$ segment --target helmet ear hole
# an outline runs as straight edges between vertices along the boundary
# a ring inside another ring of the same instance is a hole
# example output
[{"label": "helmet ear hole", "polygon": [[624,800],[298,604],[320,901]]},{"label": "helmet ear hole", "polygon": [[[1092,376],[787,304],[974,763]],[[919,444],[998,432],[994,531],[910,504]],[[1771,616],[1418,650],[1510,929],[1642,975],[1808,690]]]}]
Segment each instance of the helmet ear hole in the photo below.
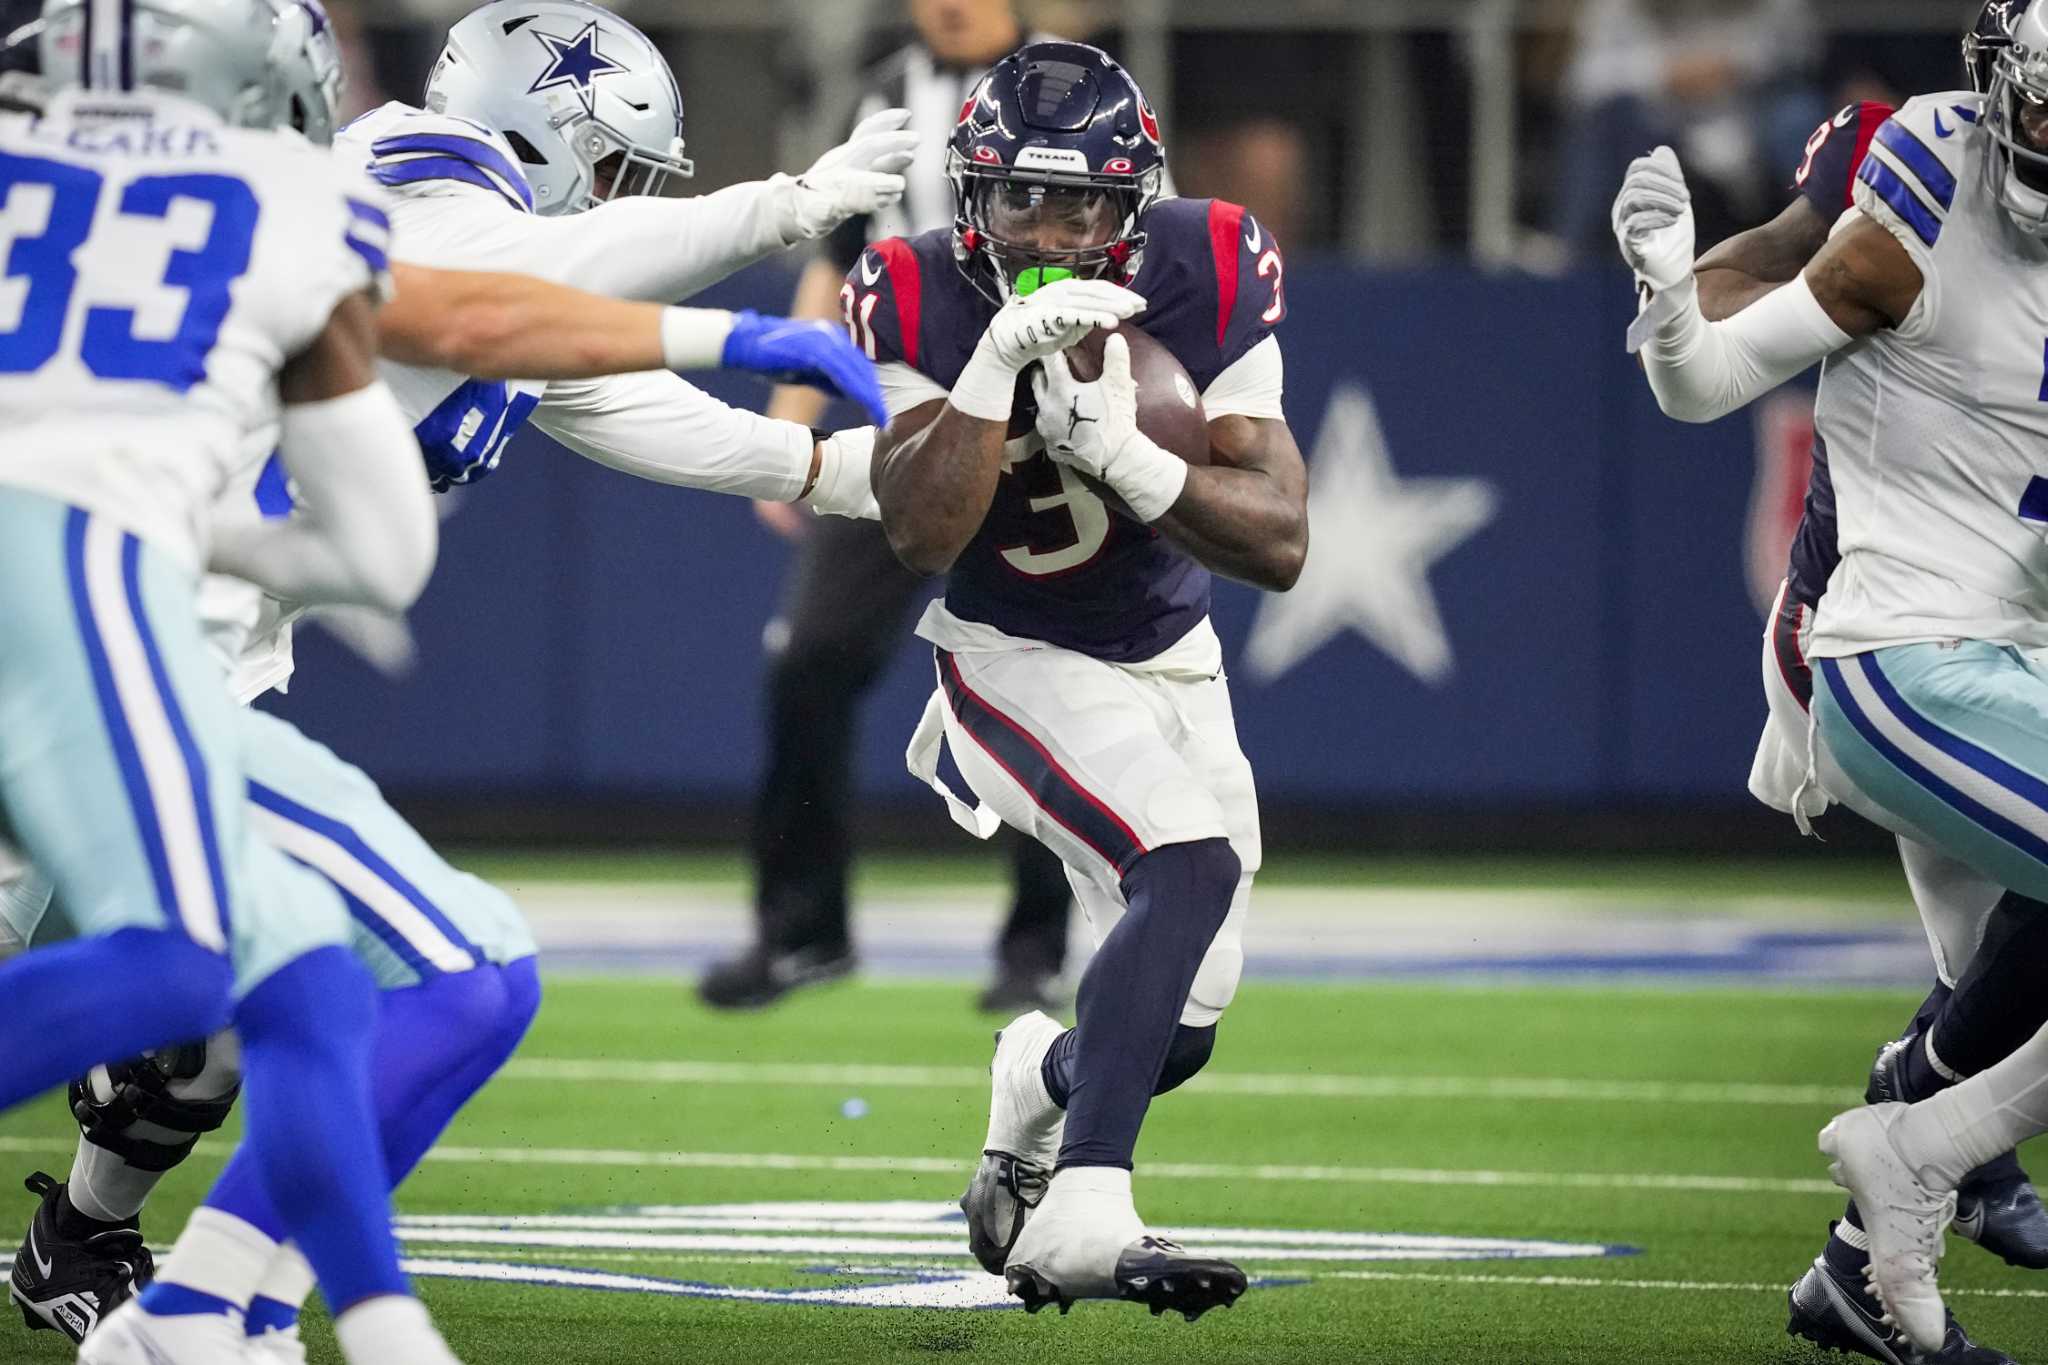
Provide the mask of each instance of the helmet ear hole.
[{"label": "helmet ear hole", "polygon": [[546,157],[538,150],[528,138],[516,130],[505,130],[503,135],[523,163],[531,165],[548,165]]}]

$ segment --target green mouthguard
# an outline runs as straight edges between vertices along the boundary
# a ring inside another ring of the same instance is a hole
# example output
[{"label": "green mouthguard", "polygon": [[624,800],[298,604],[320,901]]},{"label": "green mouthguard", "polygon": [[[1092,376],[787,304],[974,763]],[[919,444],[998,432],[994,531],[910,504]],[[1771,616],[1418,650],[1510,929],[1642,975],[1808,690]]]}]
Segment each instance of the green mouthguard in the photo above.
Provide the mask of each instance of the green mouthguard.
[{"label": "green mouthguard", "polygon": [[1015,294],[1020,297],[1027,297],[1045,285],[1064,280],[1075,278],[1073,271],[1059,267],[1028,267],[1019,274],[1013,286]]}]

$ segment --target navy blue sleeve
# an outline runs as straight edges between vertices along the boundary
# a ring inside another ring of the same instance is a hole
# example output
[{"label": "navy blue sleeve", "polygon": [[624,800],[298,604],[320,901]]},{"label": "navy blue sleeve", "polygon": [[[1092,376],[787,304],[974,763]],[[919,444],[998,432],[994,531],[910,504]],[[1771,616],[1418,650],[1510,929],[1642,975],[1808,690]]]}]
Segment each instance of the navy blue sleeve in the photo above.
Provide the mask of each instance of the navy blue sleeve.
[{"label": "navy blue sleeve", "polygon": [[879,364],[902,362],[919,369],[924,296],[921,263],[909,243],[900,238],[888,238],[871,245],[861,252],[848,273],[840,297],[853,342]]},{"label": "navy blue sleeve", "polygon": [[1793,180],[1797,191],[1831,223],[1852,205],[1852,192],[1857,172],[1877,131],[1893,113],[1891,106],[1867,102],[1847,107],[1821,124],[1807,143],[1805,157]]}]

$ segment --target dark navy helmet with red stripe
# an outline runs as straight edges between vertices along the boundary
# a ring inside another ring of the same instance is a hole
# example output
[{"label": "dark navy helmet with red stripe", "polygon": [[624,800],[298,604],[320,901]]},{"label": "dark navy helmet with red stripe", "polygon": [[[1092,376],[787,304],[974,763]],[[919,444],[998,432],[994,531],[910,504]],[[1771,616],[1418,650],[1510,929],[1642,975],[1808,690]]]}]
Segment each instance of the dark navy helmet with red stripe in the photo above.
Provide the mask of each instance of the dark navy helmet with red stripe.
[{"label": "dark navy helmet with red stripe", "polygon": [[1157,121],[1133,77],[1105,53],[1083,43],[1043,41],[1028,44],[992,66],[966,103],[949,144],[947,170],[955,192],[955,253],[960,265],[979,291],[1000,303],[1024,282],[1023,292],[1058,274],[1126,279],[1135,274],[1145,238],[1139,220],[1161,191],[1166,159]]}]

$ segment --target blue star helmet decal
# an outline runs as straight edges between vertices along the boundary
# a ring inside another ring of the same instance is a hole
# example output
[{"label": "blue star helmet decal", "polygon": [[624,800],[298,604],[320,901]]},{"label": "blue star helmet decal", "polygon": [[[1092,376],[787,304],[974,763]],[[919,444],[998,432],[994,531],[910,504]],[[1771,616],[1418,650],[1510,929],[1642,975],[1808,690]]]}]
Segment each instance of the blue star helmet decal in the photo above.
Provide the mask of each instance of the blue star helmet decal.
[{"label": "blue star helmet decal", "polygon": [[593,81],[602,75],[624,73],[629,69],[600,53],[598,23],[593,19],[572,40],[536,30],[534,35],[547,51],[551,62],[530,88],[528,93],[538,93],[566,86],[575,88],[588,106],[594,100]]}]

